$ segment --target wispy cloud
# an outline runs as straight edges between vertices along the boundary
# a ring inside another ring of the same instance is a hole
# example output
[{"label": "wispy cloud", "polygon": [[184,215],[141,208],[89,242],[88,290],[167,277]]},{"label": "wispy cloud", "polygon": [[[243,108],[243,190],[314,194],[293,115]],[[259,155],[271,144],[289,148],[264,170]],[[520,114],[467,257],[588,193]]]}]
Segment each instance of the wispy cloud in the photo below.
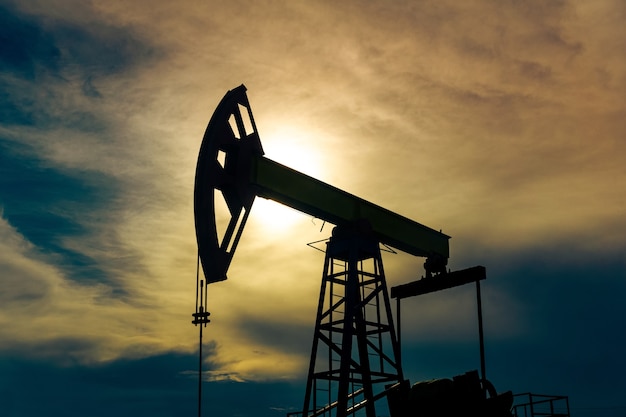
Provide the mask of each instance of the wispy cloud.
[{"label": "wispy cloud", "polygon": [[[604,294],[624,292],[607,278],[615,271],[623,275],[623,265],[613,262],[624,249],[624,150],[626,79],[624,7],[618,0],[588,3],[531,1],[506,3],[411,2],[275,3],[260,7],[254,2],[102,2],[95,4],[58,0],[4,3],[0,8],[0,35],[5,41],[0,52],[0,204],[2,208],[0,265],[7,290],[0,294],[3,348],[32,358],[46,354],[58,361],[97,362],[195,348],[195,331],[190,324],[195,268],[192,192],[195,164],[202,133],[215,106],[226,90],[245,82],[267,156],[451,235],[453,269],[484,262],[493,274],[485,284],[485,317],[499,346],[540,339],[563,319],[558,306],[573,314],[581,326],[594,327],[576,314],[569,300],[583,296],[599,279]],[[271,232],[254,209],[226,281],[210,287],[211,322],[206,338],[216,341],[206,361],[212,373],[242,380],[301,377],[307,359],[323,257],[305,243],[327,237],[331,228],[304,216],[286,231]],[[404,322],[416,331],[404,340],[421,344],[420,333],[428,334],[431,346],[455,345],[462,355],[474,329],[471,290],[415,302],[415,315]],[[390,286],[420,277],[422,261],[398,255],[385,257]],[[563,340],[577,341],[575,327],[562,326]],[[562,275],[584,270],[573,283]],[[525,274],[542,277],[549,286],[525,278]],[[624,346],[602,332],[599,339]],[[540,253],[544,268],[531,268]]]}]

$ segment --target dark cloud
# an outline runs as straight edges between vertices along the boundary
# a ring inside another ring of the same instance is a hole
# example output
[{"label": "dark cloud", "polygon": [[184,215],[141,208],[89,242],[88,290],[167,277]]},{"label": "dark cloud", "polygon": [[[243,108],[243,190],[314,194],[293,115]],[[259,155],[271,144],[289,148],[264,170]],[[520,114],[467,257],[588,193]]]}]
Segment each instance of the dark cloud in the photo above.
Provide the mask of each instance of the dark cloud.
[{"label": "dark cloud", "polygon": [[0,199],[3,217],[27,239],[35,245],[42,256],[56,258],[55,263],[65,270],[70,278],[83,282],[90,281],[105,282],[109,281],[106,272],[98,266],[98,261],[64,245],[64,239],[84,235],[88,231],[80,221],[89,218],[91,213],[113,203],[116,187],[113,178],[102,178],[102,174],[82,172],[64,171],[50,167],[47,163],[36,156],[36,152],[25,145],[18,144],[0,139]]},{"label": "dark cloud", "polygon": [[98,366],[59,366],[49,362],[37,361],[24,361],[17,358],[4,357],[0,363],[2,375],[0,379],[0,406],[5,416],[43,415],[54,416],[80,416],[84,415],[101,416],[116,415],[121,416],[152,415],[156,416],[191,415],[195,409],[195,385],[192,379],[181,375],[181,372],[194,365],[194,356],[172,353],[158,356],[134,361],[128,360],[110,363]]},{"label": "dark cloud", "polygon": [[27,14],[7,6],[0,5],[0,38],[3,42],[0,69],[30,80],[47,72],[57,76],[63,76],[66,70],[79,68],[87,76],[101,76],[114,74],[132,68],[153,58],[157,55],[156,49],[129,28],[114,26],[101,21],[96,21],[89,25],[80,25],[67,21]]},{"label": "dark cloud", "polygon": [[536,81],[549,80],[552,72],[550,68],[544,65],[534,62],[530,62],[524,61],[519,63],[519,69],[521,74],[532,79]]},{"label": "dark cloud", "polygon": [[26,79],[33,80],[40,71],[45,70],[52,72],[58,71],[61,52],[55,43],[53,35],[45,30],[34,20],[11,9],[5,5],[0,5],[0,40],[2,44],[0,51],[0,71],[13,73]]},{"label": "dark cloud", "polygon": [[239,329],[253,340],[256,345],[265,346],[269,346],[280,349],[281,352],[301,354],[310,350],[311,344],[313,337],[314,317],[311,317],[311,325],[299,325],[295,323],[275,321],[260,320],[249,315],[241,320]]},{"label": "dark cloud", "polygon": [[[10,129],[26,126],[51,132],[55,129],[66,129],[69,134],[85,135],[85,141],[107,142],[111,140],[111,124],[94,109],[87,108],[78,97],[82,95],[91,99],[103,98],[103,92],[97,87],[99,81],[107,77],[136,69],[155,58],[156,53],[153,47],[130,29],[111,25],[105,22],[95,21],[91,25],[77,24],[70,21],[24,13],[18,9],[3,5],[0,11],[0,37],[3,42],[0,63],[0,115],[4,126]],[[101,262],[77,248],[66,245],[67,240],[85,237],[108,219],[115,206],[120,185],[112,176],[86,169],[66,169],[48,161],[49,155],[34,141],[28,139],[28,132],[13,130],[0,139],[0,172],[0,200],[3,210],[3,217],[37,248],[37,252],[59,267],[72,279],[82,282],[98,282],[113,285],[115,272],[107,272]],[[123,295],[122,287],[116,286],[112,294]],[[49,141],[53,141],[55,134],[49,133]],[[104,247],[111,242],[100,242]]]},{"label": "dark cloud", "polygon": [[[78,367],[88,362],[89,353],[98,349],[97,342],[87,338],[69,337],[48,337],[44,341],[34,342],[19,342],[15,343],[11,346],[7,345],[3,346],[3,358],[14,358],[17,362],[30,360],[39,361],[50,366],[57,366],[64,368]],[[45,301],[40,303],[31,305],[31,310],[34,310],[36,305],[45,306]]]},{"label": "dark cloud", "polygon": [[[590,404],[615,405],[622,401],[617,393],[626,391],[626,383],[623,376],[626,371],[626,362],[622,353],[626,347],[626,307],[622,301],[626,292],[626,265],[621,254],[611,253],[601,254],[552,248],[548,250],[513,255],[500,252],[491,254],[487,260],[487,279],[482,285],[486,351],[487,375],[499,390],[512,390],[516,393],[528,392],[570,396],[570,404],[575,408]],[[427,332],[415,335],[415,330],[404,328],[403,362],[410,377],[420,379],[447,377],[479,368],[478,333],[473,341],[442,341]],[[510,336],[498,328],[499,315],[517,316]],[[510,305],[510,310],[494,311],[497,294],[505,294],[518,305]]]},{"label": "dark cloud", "polygon": [[241,383],[233,382],[218,382],[206,384],[203,393],[203,409],[207,415],[225,416],[274,417],[284,417],[288,412],[301,411],[304,395],[304,383],[296,384],[288,382],[269,382],[254,382]]},{"label": "dark cloud", "polygon": [[94,98],[100,98],[103,96],[102,95],[98,89],[94,86],[93,81],[93,76],[92,78],[91,76],[86,78],[83,84],[83,92],[86,96]]},{"label": "dark cloud", "polygon": [[[197,355],[170,352],[141,359],[125,359],[92,366],[71,364],[59,365],[49,361],[24,360],[17,356],[4,356],[0,361],[0,408],[3,416],[12,417],[32,415],[61,416],[111,416],[129,417],[140,415],[160,416],[195,415],[197,407]],[[203,414],[227,417],[244,416],[273,417],[282,416],[300,406],[303,387],[287,383],[258,383],[204,382],[203,387]]]},{"label": "dark cloud", "polygon": [[[0,9],[0,38],[3,46],[0,52],[0,113],[4,124],[35,125],[45,128],[63,126],[90,131],[103,124],[95,116],[77,108],[72,108],[63,91],[74,89],[89,98],[101,98],[103,93],[96,88],[97,80],[133,70],[154,61],[159,54],[151,44],[128,28],[113,26],[98,20],[89,25],[80,25],[67,21],[23,13],[16,8],[3,5]],[[61,109],[64,117],[58,117]]]}]

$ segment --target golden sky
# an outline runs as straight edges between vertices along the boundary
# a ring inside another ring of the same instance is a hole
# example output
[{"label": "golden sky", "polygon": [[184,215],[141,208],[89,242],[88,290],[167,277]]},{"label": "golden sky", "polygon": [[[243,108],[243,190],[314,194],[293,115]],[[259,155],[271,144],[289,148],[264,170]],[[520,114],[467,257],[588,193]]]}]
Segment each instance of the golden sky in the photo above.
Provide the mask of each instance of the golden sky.
[{"label": "golden sky", "polygon": [[[42,74],[35,81],[2,76],[34,100],[55,123],[44,129],[26,125],[0,125],[3,139],[28,146],[52,170],[89,176],[97,187],[115,189],[104,205],[88,211],[55,207],[55,214],[74,219],[87,233],[57,236],[56,245],[95,260],[108,279],[90,286],[69,277],[63,262],[37,245],[4,214],[0,220],[0,263],[14,292],[4,295],[0,332],[9,349],[28,350],[50,345],[41,355],[88,363],[176,350],[193,352],[197,335],[190,322],[194,304],[196,253],[192,200],[195,165],[202,136],[212,112],[226,91],[245,83],[266,156],[452,236],[450,267],[455,270],[479,264],[506,272],[503,260],[543,253],[560,265],[588,257],[597,260],[620,256],[626,246],[626,140],[626,3],[619,1],[368,1],[120,1],[90,2],[50,0],[9,4],[25,16],[36,16],[43,34],[62,27],[80,27],[99,45],[124,56],[129,62],[92,58],[89,45],[70,44],[71,31],[56,33],[60,56],[89,57],[108,69],[67,64],[56,75]],[[208,287],[212,321],[204,335],[211,345],[208,359],[215,377],[252,380],[303,378],[308,356],[324,255],[305,244],[329,237],[331,226],[271,202],[257,200],[229,273],[229,280]],[[471,290],[426,299],[406,322],[417,334],[428,333],[433,340],[459,342],[475,339]],[[528,302],[506,286],[488,284],[507,276],[488,276],[485,316],[493,340],[525,338],[532,327]],[[400,254],[385,256],[390,286],[421,277],[423,260]],[[54,351],[54,340],[83,340],[70,351]],[[76,129],[71,121],[86,123],[83,112],[99,121],[88,129]],[[15,300],[32,299],[49,314],[33,314],[33,306]]]}]

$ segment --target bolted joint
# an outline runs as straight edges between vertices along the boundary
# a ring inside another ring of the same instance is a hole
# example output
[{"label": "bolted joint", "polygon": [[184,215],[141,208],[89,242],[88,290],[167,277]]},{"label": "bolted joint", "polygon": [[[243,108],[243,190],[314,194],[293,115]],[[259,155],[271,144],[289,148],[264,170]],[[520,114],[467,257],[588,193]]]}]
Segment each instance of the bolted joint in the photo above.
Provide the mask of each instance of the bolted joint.
[{"label": "bolted joint", "polygon": [[202,324],[207,324],[211,321],[207,318],[210,316],[210,312],[205,312],[202,307],[200,307],[200,311],[192,314],[192,317],[194,317],[194,319],[191,323],[195,325]]}]

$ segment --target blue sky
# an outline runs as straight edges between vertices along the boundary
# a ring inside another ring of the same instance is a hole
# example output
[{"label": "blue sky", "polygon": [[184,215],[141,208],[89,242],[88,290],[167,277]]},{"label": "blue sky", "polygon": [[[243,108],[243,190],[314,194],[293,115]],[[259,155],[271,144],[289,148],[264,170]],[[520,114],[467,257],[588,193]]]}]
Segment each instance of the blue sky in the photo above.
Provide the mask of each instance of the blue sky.
[{"label": "blue sky", "polygon": [[[498,390],[569,395],[573,416],[626,416],[626,359],[626,259],[626,169],[624,163],[626,127],[626,9],[621,1],[472,3],[447,2],[267,2],[181,2],[149,1],[87,3],[69,0],[13,2],[0,0],[0,278],[0,409],[3,415],[178,415],[196,413],[197,330],[190,323],[194,305],[196,254],[192,201],[195,164],[204,128],[225,91],[245,83],[266,156],[451,235],[451,269],[485,265],[489,276],[482,286],[488,376]],[[205,332],[205,414],[232,416],[278,416],[301,406],[323,259],[305,244],[328,237],[331,228],[277,204],[257,199],[227,280],[208,287],[212,322]],[[413,381],[453,376],[479,367],[473,288],[459,288],[403,302],[403,356],[406,375]],[[384,256],[390,286],[420,278],[423,260],[404,254]]]}]

